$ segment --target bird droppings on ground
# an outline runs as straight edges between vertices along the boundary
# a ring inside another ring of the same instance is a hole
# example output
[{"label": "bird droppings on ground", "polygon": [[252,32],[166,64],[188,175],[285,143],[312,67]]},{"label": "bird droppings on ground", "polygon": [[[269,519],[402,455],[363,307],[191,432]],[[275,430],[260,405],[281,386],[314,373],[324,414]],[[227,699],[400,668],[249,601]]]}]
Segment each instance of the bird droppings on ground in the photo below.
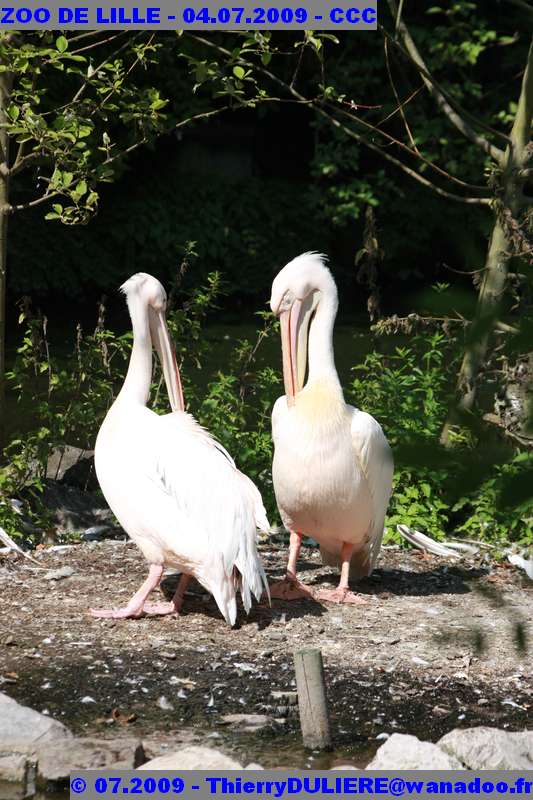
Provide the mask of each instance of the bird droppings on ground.
[{"label": "bird droppings on ground", "polygon": [[[41,569],[15,555],[3,556],[0,568],[3,613],[0,619],[0,687],[16,700],[66,723],[77,735],[111,738],[128,733],[152,742],[155,756],[177,742],[191,743],[215,738],[245,761],[257,760],[264,766],[329,766],[339,757],[363,766],[385,737],[393,733],[409,733],[434,741],[453,728],[490,725],[509,730],[522,730],[531,716],[533,682],[528,644],[533,616],[533,585],[523,573],[505,565],[491,566],[473,557],[452,566],[441,558],[400,550],[383,550],[376,572],[356,587],[369,602],[360,606],[321,605],[307,600],[256,605],[248,618],[240,611],[236,628],[230,631],[212,600],[197,583],[191,586],[181,616],[132,620],[96,620],[87,615],[90,605],[117,605],[131,595],[144,576],[145,564],[136,547],[128,542],[87,543],[61,551],[38,553]],[[300,748],[292,651],[311,644],[323,651],[336,753],[315,756]],[[303,549],[301,578],[311,585],[336,582],[336,571],[321,566],[318,550]],[[269,543],[260,547],[268,574],[275,579],[283,574],[287,549]],[[45,571],[73,570],[68,580],[42,581]],[[176,585],[175,575],[164,579],[163,590],[170,596]]]}]

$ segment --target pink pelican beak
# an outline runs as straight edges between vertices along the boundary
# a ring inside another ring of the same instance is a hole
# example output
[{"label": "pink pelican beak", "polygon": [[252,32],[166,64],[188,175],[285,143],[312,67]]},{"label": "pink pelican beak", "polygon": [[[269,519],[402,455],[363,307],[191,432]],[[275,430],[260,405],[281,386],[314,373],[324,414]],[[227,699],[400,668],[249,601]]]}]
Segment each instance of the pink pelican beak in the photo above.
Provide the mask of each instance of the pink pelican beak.
[{"label": "pink pelican beak", "polygon": [[277,313],[280,319],[282,346],[284,386],[288,405],[294,406],[296,395],[303,389],[305,381],[307,365],[308,338],[309,328],[316,306],[317,297],[313,294],[309,294],[303,300],[295,299],[290,308],[282,311],[278,309]]},{"label": "pink pelican beak", "polygon": [[302,305],[301,301],[296,299],[290,308],[280,313],[281,338],[282,344],[283,372],[285,390],[288,406],[294,406],[297,392],[301,389],[298,379],[298,334],[300,314]]},{"label": "pink pelican beak", "polygon": [[151,338],[160,360],[172,410],[173,412],[185,410],[185,405],[179,369],[177,363],[174,349],[169,334],[164,311],[151,308],[149,317],[150,325]]}]

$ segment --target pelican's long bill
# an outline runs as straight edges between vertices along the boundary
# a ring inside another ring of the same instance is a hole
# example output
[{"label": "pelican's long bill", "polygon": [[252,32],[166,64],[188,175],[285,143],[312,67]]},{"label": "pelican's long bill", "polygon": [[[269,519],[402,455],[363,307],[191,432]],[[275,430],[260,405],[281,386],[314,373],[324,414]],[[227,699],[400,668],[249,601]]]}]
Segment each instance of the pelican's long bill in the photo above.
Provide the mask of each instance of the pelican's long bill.
[{"label": "pelican's long bill", "polygon": [[184,398],[179,370],[167,326],[165,316],[163,311],[156,311],[150,308],[150,328],[152,341],[160,360],[172,410],[173,412],[185,410]]},{"label": "pelican's long bill", "polygon": [[309,326],[314,310],[314,298],[312,294],[302,300],[296,299],[289,309],[280,313],[280,319],[282,346],[284,385],[288,406],[294,405],[296,396],[304,387],[307,365],[308,336]]}]

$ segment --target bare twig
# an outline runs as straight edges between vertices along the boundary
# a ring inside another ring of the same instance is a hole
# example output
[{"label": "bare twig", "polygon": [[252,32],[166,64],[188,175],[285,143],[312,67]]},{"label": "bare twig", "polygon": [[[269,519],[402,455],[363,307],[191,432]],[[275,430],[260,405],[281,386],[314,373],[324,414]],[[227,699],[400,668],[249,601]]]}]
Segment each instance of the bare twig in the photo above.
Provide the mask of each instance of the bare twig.
[{"label": "bare twig", "polygon": [[[166,131],[167,134],[180,128],[200,120],[212,117],[229,110],[230,106],[227,105],[213,110],[199,113],[179,122]],[[148,137],[143,137],[143,138],[122,151],[106,159],[103,163],[108,164],[112,163],[136,150],[138,148],[148,142]]]},{"label": "bare twig", "polygon": [[94,49],[110,42],[122,36],[126,33],[129,33],[129,31],[121,31],[101,40],[90,44],[78,49],[70,52],[73,55],[77,55],[83,52]]},{"label": "bare twig", "polygon": [[484,192],[487,197],[487,188],[483,186],[468,183],[454,176],[439,166],[422,155],[416,147],[414,149],[409,147],[403,142],[397,139],[380,128],[355,115],[350,113],[344,109],[341,109],[337,112],[348,117],[356,123],[371,130],[402,149],[412,156],[417,158],[430,168],[450,181],[462,186],[470,191],[477,191]]},{"label": "bare twig", "polygon": [[45,194],[40,197],[28,202],[14,205],[10,205],[5,209],[9,213],[14,213],[32,208],[40,205],[46,202],[59,195],[60,193],[56,191]]},{"label": "bare twig", "polygon": [[[310,104],[318,114],[325,118],[333,125],[371,150],[378,153],[383,158],[398,167],[418,182],[443,197],[467,204],[490,205],[491,201],[488,197],[463,197],[447,191],[436,185],[371,141],[342,123],[331,113],[318,102],[314,102]],[[258,66],[257,69],[277,84],[281,86],[300,102],[308,100],[294,88],[263,66]],[[227,57],[231,57],[230,51],[214,42],[196,34],[188,34],[192,40],[197,41]],[[370,124],[366,123],[366,127],[373,128]]]},{"label": "bare twig", "polygon": [[[403,102],[401,103],[392,75],[388,49],[388,39],[384,38],[384,47],[386,66],[390,84],[393,91],[398,109],[400,113],[410,142],[413,149],[418,155],[420,155],[405,115]],[[401,5],[404,1],[401,0],[398,13],[401,14]]]},{"label": "bare twig", "polygon": [[[106,57],[93,71],[90,75],[96,75],[100,71],[113,59],[128,46],[130,42],[128,40]],[[64,107],[68,107],[77,103],[90,83],[90,76],[88,76],[87,77],[75,94],[70,102]],[[133,35],[133,41],[135,41],[139,34]],[[126,33],[124,30],[122,34]]]},{"label": "bare twig", "polygon": [[[106,104],[116,91],[116,89],[112,88],[103,99],[95,109],[91,112],[91,117]],[[135,59],[126,72],[125,77],[127,77],[139,63],[141,59],[138,54]],[[148,40],[147,46],[149,46],[153,40],[156,34],[151,34]],[[130,42],[126,42],[121,48],[120,47],[118,53],[125,48]],[[134,38],[134,40],[140,36],[138,33]]]},{"label": "bare twig", "polygon": [[[492,144],[487,139],[476,132],[466,120],[464,115],[459,113],[449,100],[446,94],[429,71],[411,36],[407,27],[404,22],[400,21],[398,29],[402,42],[410,58],[416,66],[430,93],[436,101],[438,106],[456,128],[467,138],[492,157],[498,164],[502,164],[504,159],[504,151]],[[392,14],[397,15],[397,8],[395,0],[387,0]]]}]

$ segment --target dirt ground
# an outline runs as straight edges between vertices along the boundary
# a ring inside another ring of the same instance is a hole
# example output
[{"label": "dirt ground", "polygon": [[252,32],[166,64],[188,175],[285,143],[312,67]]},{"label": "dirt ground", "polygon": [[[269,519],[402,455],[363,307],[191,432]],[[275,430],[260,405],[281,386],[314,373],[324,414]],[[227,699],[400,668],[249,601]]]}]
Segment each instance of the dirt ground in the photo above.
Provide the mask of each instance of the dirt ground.
[{"label": "dirt ground", "polygon": [[[308,600],[256,606],[247,618],[241,611],[236,629],[228,629],[212,600],[197,584],[191,587],[181,617],[116,621],[91,619],[87,607],[123,604],[142,582],[147,567],[135,545],[119,541],[75,545],[60,552],[41,552],[38,558],[44,570],[13,555],[0,560],[0,688],[19,701],[64,721],[76,734],[102,736],[133,735],[145,738],[154,753],[183,742],[202,741],[220,745],[246,763],[256,760],[264,766],[328,766],[343,762],[365,765],[386,734],[403,732],[434,740],[453,728],[487,724],[516,731],[527,727],[533,701],[532,659],[528,644],[533,616],[533,585],[521,571],[502,565],[494,566],[480,557],[454,564],[435,557],[397,549],[384,550],[374,575],[357,586],[369,603],[355,606],[323,606]],[[297,710],[271,694],[275,691],[294,691],[293,651],[304,646],[320,647],[324,657],[335,750],[327,755],[308,753],[300,746]],[[321,566],[317,550],[302,550],[301,577],[311,584],[336,583],[336,572]],[[255,732],[227,727],[221,717],[227,714],[264,714],[271,720]],[[261,547],[269,577],[282,577],[286,547],[270,543]],[[46,580],[46,571],[71,566],[73,575],[59,580]],[[177,578],[169,575],[162,586],[170,596]]]}]

